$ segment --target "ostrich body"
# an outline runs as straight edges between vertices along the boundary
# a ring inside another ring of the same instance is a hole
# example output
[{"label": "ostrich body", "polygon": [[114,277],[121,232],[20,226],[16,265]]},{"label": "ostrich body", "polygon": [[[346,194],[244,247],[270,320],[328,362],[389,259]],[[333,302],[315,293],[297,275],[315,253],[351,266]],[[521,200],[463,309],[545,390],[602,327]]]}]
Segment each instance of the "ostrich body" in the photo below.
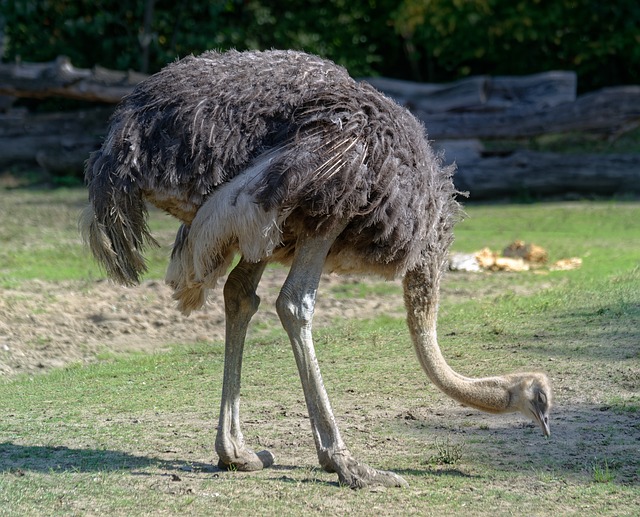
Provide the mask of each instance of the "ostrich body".
[{"label": "ostrich body", "polygon": [[90,202],[80,224],[92,251],[111,277],[127,285],[136,284],[145,270],[143,247],[153,242],[146,224],[145,200],[181,219],[167,275],[180,309],[187,314],[203,305],[207,293],[227,271],[235,254],[242,256],[223,287],[226,319],[225,358],[221,408],[215,448],[221,465],[251,471],[271,465],[274,457],[267,451],[255,453],[244,444],[239,417],[240,374],[246,329],[260,302],[255,289],[268,262],[290,264],[290,271],[276,302],[277,312],[290,339],[301,378],[319,461],[324,470],[337,473],[340,481],[354,488],[374,484],[403,486],[407,483],[394,473],[376,470],[355,459],[343,442],[325,390],[313,346],[311,327],[318,284],[322,271],[374,273],[390,279],[402,275],[409,330],[422,368],[438,388],[463,404],[494,413],[519,411],[538,422],[547,436],[551,388],[544,373],[522,373],[478,379],[464,377],[453,371],[440,353],[436,335],[439,286],[459,209],[449,167],[444,167],[429,146],[423,127],[410,113],[368,85],[355,82],[344,69],[318,57],[291,51],[209,53],[175,62],[142,83],[118,106],[102,149],[92,154],[85,170]]}]

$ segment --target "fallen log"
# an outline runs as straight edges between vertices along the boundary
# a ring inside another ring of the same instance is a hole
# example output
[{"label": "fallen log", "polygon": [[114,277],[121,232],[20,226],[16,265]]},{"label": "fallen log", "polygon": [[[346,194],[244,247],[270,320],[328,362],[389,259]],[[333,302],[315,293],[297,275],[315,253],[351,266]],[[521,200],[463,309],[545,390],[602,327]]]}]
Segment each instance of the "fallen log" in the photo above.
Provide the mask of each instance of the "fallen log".
[{"label": "fallen log", "polygon": [[569,194],[610,196],[616,194],[640,194],[640,154],[581,154],[538,152],[523,150],[518,150],[506,156],[487,156],[473,160],[468,157],[457,161],[458,170],[454,177],[454,181],[458,190],[470,192],[470,201],[500,198],[529,197],[546,197]]},{"label": "fallen log", "polygon": [[[610,88],[582,96],[575,100],[575,74],[551,72],[524,77],[473,78],[448,85],[420,85],[399,81],[379,79],[378,88],[393,90],[397,96],[403,96],[417,114],[425,121],[430,138],[437,140],[469,138],[516,138],[571,131],[614,133],[640,124],[640,86]],[[544,153],[517,151],[507,155],[487,155],[479,142],[467,143],[460,141],[456,144],[446,143],[447,157],[456,159],[459,170],[455,178],[458,189],[470,191],[473,200],[524,194],[545,196],[571,192],[605,195],[620,192],[639,192],[640,155],[591,155]],[[14,110],[0,117],[0,167],[17,163],[36,163],[54,174],[80,174],[90,152],[98,148],[106,130],[113,107],[64,113],[30,114],[23,110]],[[129,72],[116,72],[98,68],[87,70],[73,67],[65,57],[50,63],[0,65],[0,93],[36,97],[57,95],[116,103],[146,76]],[[419,108],[421,102],[432,102],[431,107]],[[449,112],[432,112],[444,109]]]},{"label": "fallen log", "polygon": [[551,71],[525,76],[497,76],[492,78],[490,83],[487,102],[484,106],[480,107],[480,111],[492,111],[518,109],[538,110],[575,101],[577,89],[577,76],[575,72],[567,71]]},{"label": "fallen log", "polygon": [[502,111],[509,109],[542,109],[576,100],[577,76],[573,71],[550,71],[526,76],[476,76],[450,83],[442,84],[420,83],[380,77],[366,78],[364,80],[413,111],[424,113],[462,112],[466,111],[479,112]]},{"label": "fallen log", "polygon": [[[576,77],[573,72],[553,71],[521,77],[500,77],[476,76],[446,84],[436,84],[420,83],[380,77],[364,79],[369,83],[410,108],[427,113],[439,113],[451,111],[504,109],[519,104],[531,106],[550,106],[575,99]],[[97,66],[90,69],[75,68],[66,56],[60,56],[54,61],[43,63],[0,63],[0,95],[35,98],[62,97],[112,103],[116,103],[148,75],[135,72],[110,70]]]},{"label": "fallen log", "polygon": [[0,115],[0,166],[8,166],[18,163],[36,163],[54,174],[81,174],[84,162],[91,151],[99,148],[113,109],[109,107],[81,111],[39,114],[30,114],[24,110],[14,110],[8,114]]},{"label": "fallen log", "polygon": [[363,79],[369,84],[393,98],[398,103],[412,109],[419,109],[427,113],[440,113],[457,110],[464,110],[477,108],[486,104],[488,95],[490,80],[489,76],[478,76],[446,84],[437,84],[419,83],[380,77],[374,77]]},{"label": "fallen log", "polygon": [[[640,193],[640,154],[570,154],[517,151],[500,155],[487,153],[478,140],[464,141],[436,141],[438,150],[444,150],[446,162],[456,161],[458,170],[454,177],[456,187],[462,191],[469,191],[471,201],[497,198],[530,196],[541,197],[571,193],[609,195],[619,193]],[[54,175],[71,174],[80,177],[86,160],[91,152],[99,148],[113,108],[100,108],[75,112],[30,115],[25,111],[0,116],[0,167],[20,163],[38,164]]]},{"label": "fallen log", "polygon": [[537,136],[547,134],[573,132],[587,132],[605,134],[614,134],[640,125],[640,86],[622,86],[604,89],[578,97],[575,102],[565,103],[545,108],[521,109],[498,112],[466,113],[428,113],[415,108],[414,113],[424,122],[430,139],[466,139],[471,138],[494,139],[513,139]]},{"label": "fallen log", "polygon": [[[548,133],[589,131],[606,134],[614,134],[640,124],[640,86],[630,86],[605,89],[582,96],[575,100],[576,76],[571,72],[553,71],[521,77],[496,77],[478,76],[447,84],[422,84],[383,78],[368,78],[369,82],[408,106],[426,125],[430,138],[437,139],[465,138],[508,139],[532,137]],[[68,58],[60,57],[53,62],[0,64],[0,95],[41,98],[55,96],[112,103],[116,103],[147,76],[136,72],[120,72],[97,67],[86,69],[73,67]]]},{"label": "fallen log", "polygon": [[118,71],[110,70],[97,66],[91,69],[75,68],[68,58],[60,55],[56,60],[45,63],[8,63],[0,64],[0,94],[18,97],[40,98],[55,97],[61,97],[109,103],[117,103],[147,76],[143,74],[131,71]]}]

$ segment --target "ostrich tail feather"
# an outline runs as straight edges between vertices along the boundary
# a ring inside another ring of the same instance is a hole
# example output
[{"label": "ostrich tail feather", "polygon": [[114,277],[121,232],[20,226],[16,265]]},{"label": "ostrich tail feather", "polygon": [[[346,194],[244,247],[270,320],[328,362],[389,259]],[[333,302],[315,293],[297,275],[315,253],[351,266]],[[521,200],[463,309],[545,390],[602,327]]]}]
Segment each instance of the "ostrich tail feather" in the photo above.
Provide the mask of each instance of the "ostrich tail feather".
[{"label": "ostrich tail feather", "polygon": [[90,204],[84,210],[79,221],[79,228],[85,242],[98,262],[103,266],[110,278],[125,285],[131,285],[139,283],[141,276],[147,269],[143,253],[147,245],[158,245],[151,236],[146,222],[147,212],[141,192],[134,182],[125,181],[109,167],[110,161],[99,151],[89,159],[85,175],[88,187]]}]

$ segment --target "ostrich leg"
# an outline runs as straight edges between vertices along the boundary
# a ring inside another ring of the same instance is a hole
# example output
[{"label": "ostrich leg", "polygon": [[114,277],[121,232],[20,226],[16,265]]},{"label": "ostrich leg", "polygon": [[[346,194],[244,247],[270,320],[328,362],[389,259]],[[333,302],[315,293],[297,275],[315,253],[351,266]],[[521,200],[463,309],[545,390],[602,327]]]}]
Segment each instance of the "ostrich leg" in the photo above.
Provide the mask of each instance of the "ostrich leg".
[{"label": "ostrich leg", "polygon": [[257,310],[260,300],[255,292],[267,262],[251,263],[241,260],[229,275],[224,287],[224,295],[226,322],[224,376],[218,429],[215,446],[221,468],[233,467],[243,471],[259,470],[272,465],[273,457],[269,451],[253,452],[245,446],[240,427],[239,415],[242,356],[247,328],[250,320]]},{"label": "ostrich leg", "polygon": [[406,486],[406,481],[394,473],[376,470],[354,459],[341,438],[322,379],[312,340],[312,319],[319,280],[327,254],[339,231],[333,235],[320,238],[309,236],[299,238],[296,247],[296,254],[289,274],[276,303],[279,316],[290,339],[301,379],[320,465],[328,472],[337,472],[340,482],[353,488],[361,488],[369,485]]}]

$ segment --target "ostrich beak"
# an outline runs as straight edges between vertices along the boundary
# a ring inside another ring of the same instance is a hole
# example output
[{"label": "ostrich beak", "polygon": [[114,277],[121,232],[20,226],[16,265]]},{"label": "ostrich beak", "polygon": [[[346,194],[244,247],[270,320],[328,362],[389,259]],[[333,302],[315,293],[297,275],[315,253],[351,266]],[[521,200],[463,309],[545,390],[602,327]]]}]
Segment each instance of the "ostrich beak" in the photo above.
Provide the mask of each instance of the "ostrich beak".
[{"label": "ostrich beak", "polygon": [[535,419],[540,426],[543,432],[543,435],[548,438],[550,435],[550,428],[548,415],[542,410],[538,408],[536,408],[534,413]]}]

